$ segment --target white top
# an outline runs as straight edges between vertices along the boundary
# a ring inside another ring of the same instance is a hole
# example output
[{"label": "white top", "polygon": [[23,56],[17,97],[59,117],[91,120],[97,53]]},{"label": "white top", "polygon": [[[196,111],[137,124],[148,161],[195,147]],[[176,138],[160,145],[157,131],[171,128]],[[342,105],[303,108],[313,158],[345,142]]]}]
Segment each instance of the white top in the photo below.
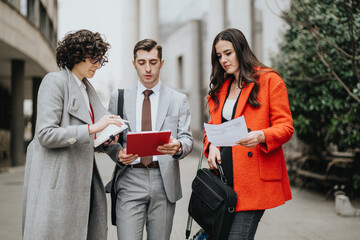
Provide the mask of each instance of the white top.
[{"label": "white top", "polygon": [[[159,79],[159,82],[152,88],[147,90],[151,90],[154,92],[149,96],[151,107],[151,118],[152,128],[153,132],[155,130],[156,120],[158,109],[159,96],[160,92],[161,82]],[[136,132],[141,132],[142,112],[142,106],[144,98],[144,94],[143,92],[148,89],[138,80],[138,86],[136,104]],[[140,163],[140,158],[139,158],[130,164],[135,164]],[[157,161],[157,157],[153,155],[153,161]]]},{"label": "white top", "polygon": [[222,114],[223,118],[227,119],[225,120],[230,120],[232,119],[233,109],[237,99],[226,99],[225,103],[223,107]]},{"label": "white top", "polygon": [[80,88],[80,90],[84,99],[85,102],[88,108],[90,114],[91,116],[91,110],[90,105],[89,98],[87,93],[85,84],[80,80],[78,78],[74,73],[72,73],[76,81]]}]

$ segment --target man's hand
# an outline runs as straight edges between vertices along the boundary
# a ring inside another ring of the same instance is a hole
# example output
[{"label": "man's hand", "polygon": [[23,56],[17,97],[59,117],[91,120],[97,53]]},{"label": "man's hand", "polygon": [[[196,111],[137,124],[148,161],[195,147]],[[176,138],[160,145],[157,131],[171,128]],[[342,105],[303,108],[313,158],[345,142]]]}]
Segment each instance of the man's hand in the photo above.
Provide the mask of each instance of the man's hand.
[{"label": "man's hand", "polygon": [[116,136],[111,136],[113,137],[103,143],[103,147],[107,147],[105,146],[116,144],[114,143],[118,142],[119,136],[119,134],[114,135]]},{"label": "man's hand", "polygon": [[126,148],[121,150],[120,150],[118,154],[118,158],[120,162],[126,165],[128,165],[134,161],[139,157],[138,154],[126,154]]},{"label": "man's hand", "polygon": [[180,143],[177,139],[171,136],[170,137],[170,142],[161,146],[158,146],[157,151],[161,152],[159,153],[167,154],[172,156],[176,153],[180,151],[181,144]]}]

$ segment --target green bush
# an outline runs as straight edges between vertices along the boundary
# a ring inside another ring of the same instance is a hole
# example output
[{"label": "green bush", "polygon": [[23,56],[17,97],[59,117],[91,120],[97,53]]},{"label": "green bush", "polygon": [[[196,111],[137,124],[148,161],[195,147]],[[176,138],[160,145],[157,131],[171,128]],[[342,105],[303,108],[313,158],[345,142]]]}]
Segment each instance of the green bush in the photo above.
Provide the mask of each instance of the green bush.
[{"label": "green bush", "polygon": [[312,152],[319,152],[327,148],[331,143],[336,145],[342,151],[360,147],[360,29],[360,0],[293,0],[289,11],[283,12],[282,17],[288,25],[283,42],[280,46],[280,53],[273,60],[273,64],[288,84],[290,106],[292,111],[296,133],[299,138],[309,145]]}]

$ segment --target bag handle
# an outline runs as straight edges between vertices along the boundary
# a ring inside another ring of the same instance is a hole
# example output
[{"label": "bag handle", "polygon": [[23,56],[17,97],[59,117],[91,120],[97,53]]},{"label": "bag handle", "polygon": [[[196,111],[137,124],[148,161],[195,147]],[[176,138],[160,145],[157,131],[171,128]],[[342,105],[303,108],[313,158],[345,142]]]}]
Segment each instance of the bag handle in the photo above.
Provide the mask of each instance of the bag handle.
[{"label": "bag handle", "polygon": [[225,183],[227,185],[228,183],[226,178],[222,167],[221,164],[220,165],[217,161],[216,163],[217,167],[218,168],[221,181]]}]

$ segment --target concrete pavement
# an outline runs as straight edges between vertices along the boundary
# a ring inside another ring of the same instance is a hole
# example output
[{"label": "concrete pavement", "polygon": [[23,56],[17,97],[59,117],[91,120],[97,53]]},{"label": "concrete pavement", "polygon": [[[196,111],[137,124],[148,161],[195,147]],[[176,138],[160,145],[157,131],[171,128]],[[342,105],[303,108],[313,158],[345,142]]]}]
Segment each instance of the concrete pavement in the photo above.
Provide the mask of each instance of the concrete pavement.
[{"label": "concrete pavement", "polygon": [[[256,240],[346,240],[360,240],[360,218],[347,218],[341,217],[336,214],[334,201],[325,201],[324,195],[292,187],[293,199],[284,205],[277,208],[266,211],[260,223],[256,236]],[[0,240],[16,240],[21,239],[22,189],[23,181],[24,167],[18,167],[9,169],[0,173]],[[199,154],[193,153],[192,155],[181,162],[181,172],[183,191],[184,196],[177,204],[171,240],[178,240],[185,239],[185,231],[187,219],[187,208],[191,190],[191,182],[195,176],[198,159]],[[111,177],[113,164],[109,158],[104,154],[97,154],[96,159],[105,184]],[[109,225],[109,233],[108,240],[116,240],[116,227]],[[194,221],[193,226],[192,235],[200,228]],[[205,168],[206,164],[204,161],[203,165]],[[359,208],[358,202],[355,206]],[[109,196],[107,201],[110,203]]]}]

